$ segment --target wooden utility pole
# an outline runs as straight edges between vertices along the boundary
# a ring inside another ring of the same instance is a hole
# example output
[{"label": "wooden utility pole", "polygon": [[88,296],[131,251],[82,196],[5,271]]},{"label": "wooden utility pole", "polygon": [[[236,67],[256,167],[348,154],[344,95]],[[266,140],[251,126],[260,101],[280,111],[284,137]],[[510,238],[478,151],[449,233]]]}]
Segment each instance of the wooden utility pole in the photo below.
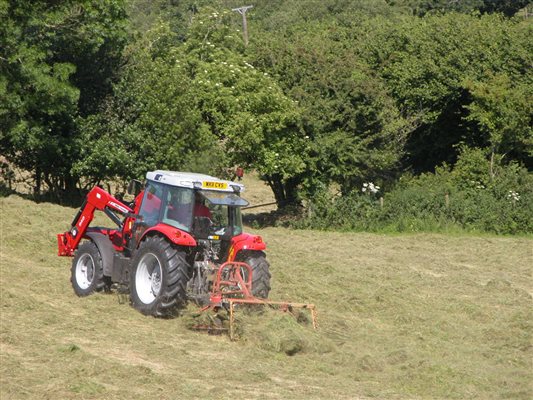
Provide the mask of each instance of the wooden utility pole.
[{"label": "wooden utility pole", "polygon": [[248,44],[248,35],[247,22],[246,13],[249,9],[253,8],[253,4],[248,6],[244,6],[237,8],[232,9],[232,11],[235,11],[242,15],[243,23],[243,38],[245,46],[249,45]]}]

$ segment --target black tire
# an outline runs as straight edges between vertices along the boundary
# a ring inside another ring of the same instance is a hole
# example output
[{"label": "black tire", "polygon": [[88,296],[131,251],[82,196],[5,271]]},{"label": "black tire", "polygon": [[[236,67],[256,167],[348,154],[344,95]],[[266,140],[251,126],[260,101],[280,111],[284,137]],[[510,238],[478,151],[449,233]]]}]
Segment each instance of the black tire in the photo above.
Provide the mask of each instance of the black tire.
[{"label": "black tire", "polygon": [[187,300],[186,289],[189,266],[186,261],[184,252],[180,251],[161,236],[153,236],[147,238],[141,245],[133,259],[130,277],[130,298],[132,306],[143,314],[158,317],[169,317],[174,316],[179,308],[184,306]]},{"label": "black tire", "polygon": [[79,246],[75,253],[71,269],[71,283],[75,293],[81,297],[87,296],[95,292],[101,291],[105,286],[105,282],[103,272],[103,264],[102,257],[98,248],[93,241],[88,241]]},{"label": "black tire", "polygon": [[257,297],[267,299],[271,288],[270,283],[271,276],[270,271],[270,266],[266,259],[265,253],[261,251],[246,251],[238,254],[237,261],[245,262],[252,267],[252,294]]}]

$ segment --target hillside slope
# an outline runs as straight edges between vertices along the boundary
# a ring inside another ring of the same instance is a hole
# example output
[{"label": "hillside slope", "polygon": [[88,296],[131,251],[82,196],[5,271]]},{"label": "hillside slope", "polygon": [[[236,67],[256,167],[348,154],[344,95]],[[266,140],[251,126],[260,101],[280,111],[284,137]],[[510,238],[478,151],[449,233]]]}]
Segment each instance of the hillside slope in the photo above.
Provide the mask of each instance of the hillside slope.
[{"label": "hillside slope", "polygon": [[[271,298],[313,302],[318,306],[320,329],[315,333],[308,327],[294,333],[303,345],[295,355],[290,357],[271,344],[273,335],[244,336],[240,342],[230,342],[226,336],[212,336],[188,330],[183,319],[161,320],[142,316],[127,304],[122,304],[116,294],[76,298],[69,284],[70,259],[56,257],[56,233],[66,230],[76,210],[49,204],[36,204],[16,196],[0,199],[0,308],[0,399],[222,399],[233,398],[260,399],[448,399],[452,398],[485,399],[528,399],[532,397],[532,293],[533,239],[498,237],[453,237],[438,235],[390,236],[366,234],[296,231],[274,228],[257,231],[266,239],[273,277]],[[265,320],[264,327],[278,335],[274,325]]]}]

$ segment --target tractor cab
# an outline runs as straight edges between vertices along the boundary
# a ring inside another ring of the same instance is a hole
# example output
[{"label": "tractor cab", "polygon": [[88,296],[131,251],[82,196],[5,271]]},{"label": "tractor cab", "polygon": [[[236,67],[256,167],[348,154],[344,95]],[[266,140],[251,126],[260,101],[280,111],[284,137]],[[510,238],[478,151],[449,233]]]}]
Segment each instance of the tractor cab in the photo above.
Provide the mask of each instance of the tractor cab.
[{"label": "tractor cab", "polygon": [[156,171],[147,173],[147,179],[138,213],[142,218],[137,221],[133,228],[133,237],[138,241],[146,230],[159,224],[167,225],[191,235],[199,245],[210,245],[215,249],[213,255],[216,260],[225,256],[232,238],[243,233],[241,212],[241,208],[250,204],[239,195],[244,189],[244,185],[233,182],[222,180],[207,175],[166,171]]}]

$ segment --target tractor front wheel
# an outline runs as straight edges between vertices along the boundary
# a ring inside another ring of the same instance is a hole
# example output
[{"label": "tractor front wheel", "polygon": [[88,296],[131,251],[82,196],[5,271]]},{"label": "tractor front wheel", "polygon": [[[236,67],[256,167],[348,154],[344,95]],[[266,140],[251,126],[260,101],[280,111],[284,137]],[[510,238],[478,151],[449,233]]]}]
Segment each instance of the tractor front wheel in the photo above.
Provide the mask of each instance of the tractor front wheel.
[{"label": "tractor front wheel", "polygon": [[265,253],[261,251],[245,251],[238,254],[237,261],[245,262],[252,267],[252,294],[257,297],[267,299],[271,288],[270,285],[270,281],[271,277],[269,264],[266,259]]},{"label": "tractor front wheel", "polygon": [[141,245],[132,262],[132,271],[130,275],[130,297],[132,306],[143,314],[158,317],[169,317],[174,315],[178,308],[186,303],[186,286],[188,279],[188,267],[184,253],[178,250],[165,239],[157,235],[146,239]]},{"label": "tractor front wheel", "polygon": [[71,269],[71,281],[74,291],[78,296],[83,297],[102,290],[105,286],[103,271],[103,264],[102,257],[98,248],[93,241],[89,241],[84,243],[78,247],[74,257]]}]

